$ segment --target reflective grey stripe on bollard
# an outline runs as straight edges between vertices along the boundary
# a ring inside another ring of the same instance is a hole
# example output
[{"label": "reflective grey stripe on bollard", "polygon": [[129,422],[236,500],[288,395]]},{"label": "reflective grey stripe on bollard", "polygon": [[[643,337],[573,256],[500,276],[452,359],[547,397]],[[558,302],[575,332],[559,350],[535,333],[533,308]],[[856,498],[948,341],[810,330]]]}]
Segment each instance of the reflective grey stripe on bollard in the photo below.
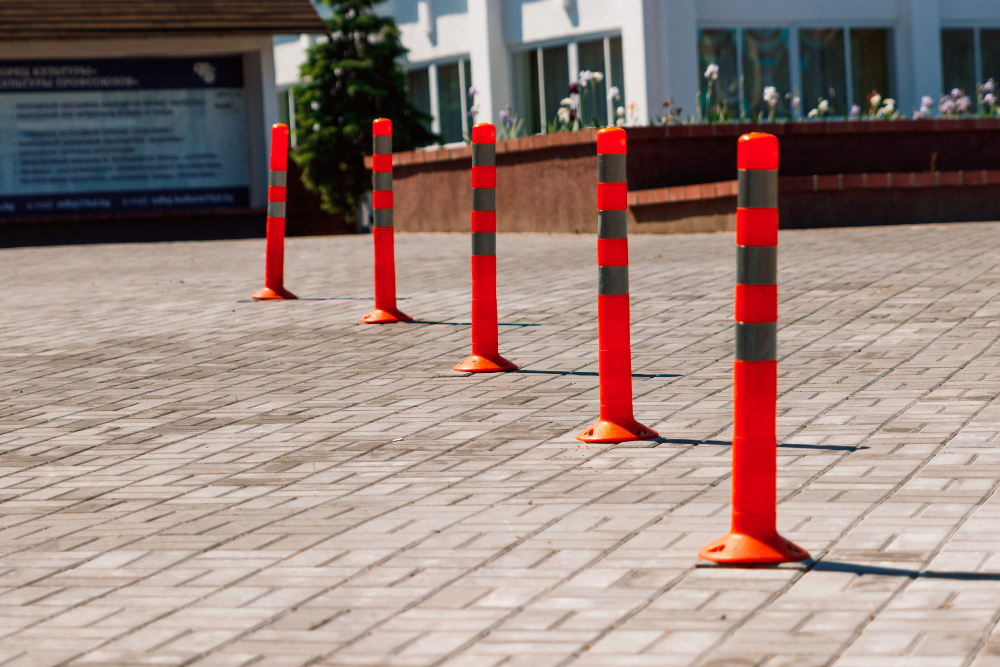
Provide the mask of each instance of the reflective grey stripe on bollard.
[{"label": "reflective grey stripe on bollard", "polygon": [[598,238],[603,239],[618,239],[627,238],[627,211],[598,211]]},{"label": "reflective grey stripe on bollard", "polygon": [[747,285],[775,285],[777,281],[777,246],[737,246],[737,283]]},{"label": "reflective grey stripe on bollard", "polygon": [[598,284],[598,294],[607,295],[615,295],[628,294],[629,289],[628,280],[628,266],[614,266],[610,267],[598,266],[599,277]]},{"label": "reflective grey stripe on bollard", "polygon": [[393,180],[392,172],[373,172],[372,175],[373,190],[392,190]]},{"label": "reflective grey stripe on bollard", "polygon": [[268,185],[274,187],[287,187],[287,171],[275,171],[273,170],[269,172],[269,181]]},{"label": "reflective grey stripe on bollard", "polygon": [[496,166],[495,155],[495,144],[472,144],[472,166],[477,167],[492,167]]},{"label": "reflective grey stripe on bollard", "polygon": [[373,209],[373,227],[393,227],[393,209]]},{"label": "reflective grey stripe on bollard", "polygon": [[738,185],[737,208],[778,208],[778,170],[746,170],[740,169],[738,173]]},{"label": "reflective grey stripe on bollard", "polygon": [[776,361],[776,334],[777,322],[757,323],[750,323],[736,322],[736,359],[740,361]]},{"label": "reflective grey stripe on bollard", "polygon": [[472,255],[496,255],[496,237],[495,232],[472,232]]},{"label": "reflective grey stripe on bollard", "polygon": [[598,183],[617,183],[626,182],[626,154],[598,154]]},{"label": "reflective grey stripe on bollard", "polygon": [[392,154],[392,136],[375,136],[373,144],[373,154]]},{"label": "reflective grey stripe on bollard", "polygon": [[276,218],[282,218],[286,217],[285,208],[286,210],[286,202],[275,202],[269,201],[267,208],[267,217]]},{"label": "reflective grey stripe on bollard", "polygon": [[472,211],[495,211],[495,189],[472,189],[473,196]]}]

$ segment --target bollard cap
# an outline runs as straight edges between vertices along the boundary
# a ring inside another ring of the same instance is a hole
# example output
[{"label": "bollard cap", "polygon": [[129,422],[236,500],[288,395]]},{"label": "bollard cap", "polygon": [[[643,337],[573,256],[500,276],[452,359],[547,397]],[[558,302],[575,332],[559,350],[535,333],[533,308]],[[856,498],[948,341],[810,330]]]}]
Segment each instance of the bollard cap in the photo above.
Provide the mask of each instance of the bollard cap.
[{"label": "bollard cap", "polygon": [[384,118],[380,118],[373,121],[373,136],[392,136],[392,124],[391,120]]},{"label": "bollard cap", "polygon": [[496,130],[494,125],[490,123],[481,123],[473,126],[471,139],[473,144],[496,144]]},{"label": "bollard cap", "polygon": [[269,168],[273,171],[286,171],[289,143],[289,129],[287,125],[279,123],[272,126],[271,137],[271,151]]},{"label": "bollard cap", "polygon": [[626,133],[624,129],[616,127],[609,127],[598,130],[597,147],[597,154],[626,154],[627,150]]},{"label": "bollard cap", "polygon": [[779,163],[779,147],[777,137],[768,133],[753,132],[740,137],[738,141],[738,169],[753,170],[777,170]]}]

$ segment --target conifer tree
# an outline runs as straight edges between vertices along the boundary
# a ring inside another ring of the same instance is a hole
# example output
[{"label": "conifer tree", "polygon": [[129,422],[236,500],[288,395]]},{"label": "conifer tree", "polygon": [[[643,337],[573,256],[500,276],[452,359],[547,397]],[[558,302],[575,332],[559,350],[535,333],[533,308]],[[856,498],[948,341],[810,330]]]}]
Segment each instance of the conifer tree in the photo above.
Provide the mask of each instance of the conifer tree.
[{"label": "conifer tree", "polygon": [[321,195],[323,208],[329,212],[353,215],[363,194],[371,188],[371,177],[362,159],[372,151],[372,121],[382,116],[393,121],[393,152],[409,150],[435,142],[438,138],[424,127],[432,119],[423,114],[409,101],[406,91],[406,74],[397,60],[408,51],[401,45],[399,29],[392,17],[381,17],[372,10],[379,0],[322,0],[334,10],[327,24],[331,34],[329,41],[317,43],[310,48],[301,70],[303,83],[294,89],[297,125],[297,146],[292,158],[303,168],[303,182],[308,189]]}]

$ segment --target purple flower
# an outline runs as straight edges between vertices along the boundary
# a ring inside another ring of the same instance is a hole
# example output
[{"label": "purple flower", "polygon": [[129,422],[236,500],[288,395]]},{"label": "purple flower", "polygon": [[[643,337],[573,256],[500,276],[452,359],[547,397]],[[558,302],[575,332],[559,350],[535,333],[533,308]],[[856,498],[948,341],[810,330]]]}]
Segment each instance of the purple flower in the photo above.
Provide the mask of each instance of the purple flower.
[{"label": "purple flower", "polygon": [[923,96],[921,99],[921,109],[930,109],[933,105],[933,98],[929,96]]},{"label": "purple flower", "polygon": [[579,94],[580,90],[580,87],[578,83],[572,83],[569,87],[569,93],[570,95]]},{"label": "purple flower", "polygon": [[953,88],[950,94],[952,100],[957,100],[960,96],[961,98],[962,91],[957,88]]},{"label": "purple flower", "polygon": [[473,86],[471,86],[468,90],[468,97],[475,97],[478,93],[477,89]]},{"label": "purple flower", "polygon": [[996,96],[992,93],[987,93],[983,98],[984,104],[992,106],[996,104],[996,100],[997,100]]},{"label": "purple flower", "polygon": [[849,117],[856,118],[860,117],[861,109],[859,105],[855,104],[850,108]]},{"label": "purple flower", "polygon": [[996,85],[993,79],[991,78],[984,84],[982,89],[984,94],[990,94],[996,92]]},{"label": "purple flower", "polygon": [[939,111],[944,114],[949,113],[953,108],[955,104],[953,100],[949,97],[945,96],[940,100],[939,105]]}]

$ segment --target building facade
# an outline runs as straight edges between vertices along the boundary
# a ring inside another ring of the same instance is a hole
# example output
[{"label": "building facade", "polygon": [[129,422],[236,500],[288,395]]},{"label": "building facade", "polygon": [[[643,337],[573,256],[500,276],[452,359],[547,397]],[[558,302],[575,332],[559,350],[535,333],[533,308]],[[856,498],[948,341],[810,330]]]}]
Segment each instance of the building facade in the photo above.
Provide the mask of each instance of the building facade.
[{"label": "building facade", "polygon": [[[498,122],[499,111],[510,108],[528,132],[546,132],[569,88],[584,71],[601,72],[602,80],[587,87],[586,117],[604,122],[618,118],[620,109],[629,123],[647,124],[666,114],[664,103],[671,100],[683,119],[696,114],[707,93],[704,72],[711,63],[719,67],[712,103],[724,98],[732,115],[755,118],[764,111],[763,90],[773,86],[779,98],[777,116],[804,114],[825,99],[831,114],[847,114],[853,105],[865,106],[871,92],[897,100],[897,108],[907,116],[925,94],[937,98],[944,91],[961,88],[975,100],[975,87],[990,78],[1000,79],[1000,2],[993,0],[783,0],[750,3],[745,0],[387,0],[379,10],[396,18],[409,52],[406,63],[412,99],[434,118],[433,128],[447,142],[460,141],[470,122]],[[276,45],[279,89],[292,85],[310,38],[288,37]],[[797,113],[791,102],[796,95],[803,101]]]}]

